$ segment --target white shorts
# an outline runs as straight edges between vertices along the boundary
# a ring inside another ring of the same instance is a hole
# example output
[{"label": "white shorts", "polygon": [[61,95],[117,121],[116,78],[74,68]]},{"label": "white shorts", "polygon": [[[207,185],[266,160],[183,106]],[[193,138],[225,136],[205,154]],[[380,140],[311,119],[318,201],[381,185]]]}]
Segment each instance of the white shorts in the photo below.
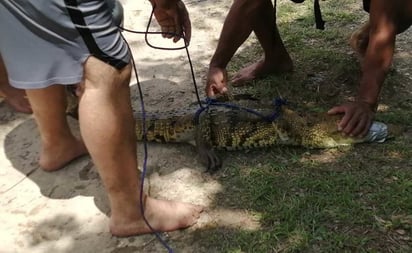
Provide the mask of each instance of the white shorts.
[{"label": "white shorts", "polygon": [[83,79],[83,64],[90,54],[120,70],[130,62],[130,54],[126,42],[122,39],[120,31],[114,22],[111,11],[105,0],[37,0],[33,1],[21,0],[5,1],[0,1],[0,53],[6,66],[10,84],[16,88],[29,89],[43,88],[55,84],[77,84]]}]

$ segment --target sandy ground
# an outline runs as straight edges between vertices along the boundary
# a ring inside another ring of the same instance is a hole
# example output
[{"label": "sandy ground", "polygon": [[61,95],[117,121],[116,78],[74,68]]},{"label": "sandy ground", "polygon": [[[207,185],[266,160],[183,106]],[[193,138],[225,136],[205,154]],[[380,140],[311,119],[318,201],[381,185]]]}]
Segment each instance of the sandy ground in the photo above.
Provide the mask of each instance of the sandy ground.
[{"label": "sandy ground", "polygon": [[[33,117],[13,112],[5,103],[0,103],[0,140],[4,143],[0,147],[0,220],[2,226],[0,233],[0,252],[24,252],[37,253],[59,252],[63,253],[76,252],[123,252],[167,252],[153,235],[148,235],[121,239],[110,236],[108,229],[109,206],[100,179],[90,158],[86,156],[73,162],[60,171],[49,173],[42,171],[37,164],[39,145],[39,136]],[[204,169],[196,159],[196,153],[191,147],[183,145],[149,145],[148,175],[145,185],[150,194],[159,198],[179,200],[209,206],[215,193],[221,191],[221,185],[209,175],[204,173]],[[146,109],[151,110],[172,107],[178,108],[196,100],[196,97],[185,50],[165,51],[153,50],[145,44],[144,35],[125,33],[124,35],[130,43],[136,62],[145,100]],[[215,1],[189,0],[185,2],[191,14],[194,35],[190,48],[190,52],[195,68],[198,84],[202,97],[204,73],[217,42],[223,19],[232,1]],[[191,228],[181,232],[168,233],[167,237],[181,237],[199,227],[217,224],[225,224],[229,226],[243,226],[252,228],[258,226],[244,211],[224,210],[209,207],[208,211],[203,214],[198,224]],[[148,1],[124,0],[125,16],[125,27],[141,31],[145,29],[150,12],[150,5]],[[148,37],[154,45],[165,46],[173,46],[157,35]],[[140,110],[136,80],[131,83],[136,110]],[[188,245],[178,248],[176,252],[195,252]],[[69,119],[74,132],[79,133],[77,122]],[[140,143],[139,158],[143,157]]]}]

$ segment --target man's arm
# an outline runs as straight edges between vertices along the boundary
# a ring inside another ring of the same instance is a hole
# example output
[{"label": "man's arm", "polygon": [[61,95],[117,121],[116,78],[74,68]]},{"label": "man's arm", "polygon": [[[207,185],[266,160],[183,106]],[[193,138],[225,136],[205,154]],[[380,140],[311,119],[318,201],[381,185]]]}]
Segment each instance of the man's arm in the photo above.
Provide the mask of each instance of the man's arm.
[{"label": "man's arm", "polygon": [[359,90],[355,101],[332,108],[329,112],[330,114],[345,113],[339,124],[338,128],[346,134],[360,137],[366,135],[372,122],[377,104],[381,88],[392,62],[394,51],[397,30],[394,13],[390,6],[385,0],[378,0],[371,3],[370,16],[370,20],[369,41],[362,67],[362,75]]},{"label": "man's arm", "polygon": [[357,100],[367,103],[373,108],[378,104],[378,97],[383,83],[392,63],[394,51],[397,30],[394,16],[385,13],[384,5],[375,7],[372,3],[370,18],[370,37],[364,60],[362,67],[362,74],[360,86],[357,97]]},{"label": "man's arm", "polygon": [[[270,1],[268,1],[269,6],[262,4],[262,1],[248,0],[235,0],[232,5],[225,19],[219,39],[218,44],[210,63],[206,84],[206,92],[207,96],[212,97],[216,95],[227,93],[227,73],[226,69],[227,65],[237,50],[245,41],[249,36],[253,30],[253,25],[257,23],[256,19],[262,20],[262,22],[267,21],[266,11],[262,11],[262,6],[266,8],[269,12],[273,12],[273,8]],[[273,25],[274,20],[271,20],[264,25],[271,26]],[[270,28],[263,27],[262,29],[270,30]],[[272,7],[272,10],[268,9]]]}]

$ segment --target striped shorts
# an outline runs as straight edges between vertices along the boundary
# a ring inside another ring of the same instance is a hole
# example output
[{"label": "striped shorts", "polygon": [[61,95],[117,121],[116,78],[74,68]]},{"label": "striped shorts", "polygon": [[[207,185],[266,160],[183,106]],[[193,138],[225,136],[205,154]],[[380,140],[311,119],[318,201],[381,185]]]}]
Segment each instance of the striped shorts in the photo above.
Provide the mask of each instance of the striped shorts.
[{"label": "striped shorts", "polygon": [[111,10],[106,0],[37,0],[33,1],[21,0],[1,0],[0,5],[0,54],[6,66],[10,84],[16,88],[29,89],[43,88],[55,84],[61,84],[66,85],[79,83],[83,78],[83,65],[87,58],[91,55],[118,69],[125,67],[129,62],[131,57],[126,43],[122,38],[120,32],[113,19]]}]

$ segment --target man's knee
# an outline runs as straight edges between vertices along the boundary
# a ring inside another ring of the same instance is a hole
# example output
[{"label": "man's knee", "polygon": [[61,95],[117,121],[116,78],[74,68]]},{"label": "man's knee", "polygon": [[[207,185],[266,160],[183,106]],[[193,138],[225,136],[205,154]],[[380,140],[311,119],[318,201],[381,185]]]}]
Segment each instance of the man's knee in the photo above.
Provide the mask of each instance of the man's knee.
[{"label": "man's knee", "polygon": [[109,64],[102,61],[92,56],[87,59],[84,65],[84,82],[85,88],[97,88],[116,89],[124,86],[128,86],[129,84],[131,73],[131,65],[130,63],[120,69],[118,69]]}]

